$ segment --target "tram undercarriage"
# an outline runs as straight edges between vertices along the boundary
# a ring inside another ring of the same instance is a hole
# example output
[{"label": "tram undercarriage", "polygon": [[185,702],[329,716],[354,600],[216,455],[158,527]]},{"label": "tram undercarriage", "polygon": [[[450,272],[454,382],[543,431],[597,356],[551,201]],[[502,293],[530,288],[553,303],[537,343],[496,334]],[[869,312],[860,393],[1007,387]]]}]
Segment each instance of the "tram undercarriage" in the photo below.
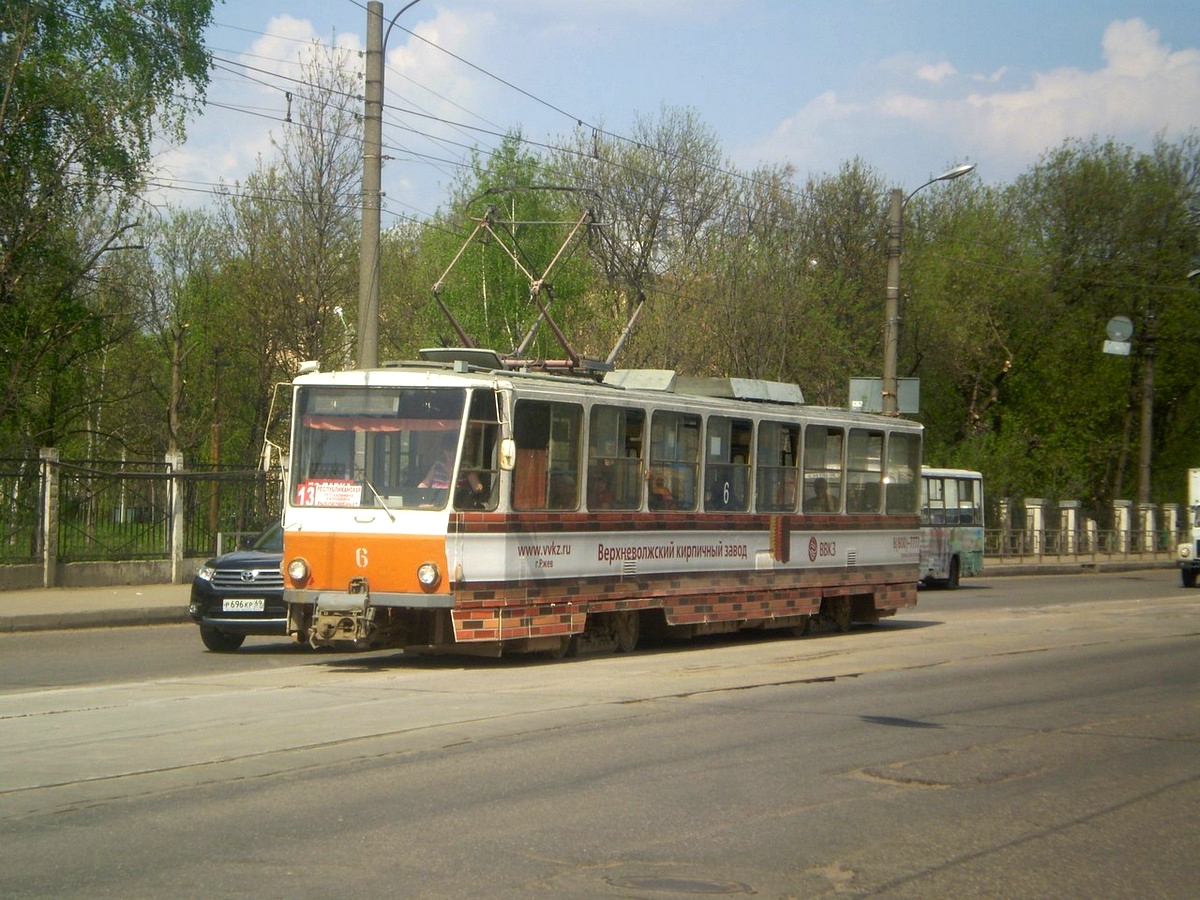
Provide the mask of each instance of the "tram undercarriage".
[{"label": "tram undercarriage", "polygon": [[[503,632],[512,636],[514,629],[525,628],[526,634],[495,639],[465,639],[456,632],[455,617],[450,608],[425,609],[371,604],[368,594],[337,594],[338,602],[320,600],[315,604],[289,605],[289,632],[314,647],[347,651],[395,648],[410,653],[449,654],[495,657],[518,653],[544,652],[554,657],[632,651],[644,640],[686,640],[697,637],[757,630],[788,630],[794,636],[849,631],[853,622],[872,624],[895,613],[895,608],[879,608],[872,593],[822,597],[812,612],[745,618],[716,618],[710,621],[677,621],[670,608],[635,601],[636,608],[592,612],[563,604],[544,604],[536,608],[540,615],[512,616]],[[474,620],[462,619],[458,631],[463,632]]]}]

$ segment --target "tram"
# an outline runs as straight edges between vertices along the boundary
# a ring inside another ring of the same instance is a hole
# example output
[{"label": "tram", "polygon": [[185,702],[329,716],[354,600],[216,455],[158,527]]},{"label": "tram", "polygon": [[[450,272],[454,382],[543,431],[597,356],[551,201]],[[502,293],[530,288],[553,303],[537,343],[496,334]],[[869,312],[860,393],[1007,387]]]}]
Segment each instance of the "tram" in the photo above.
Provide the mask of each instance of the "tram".
[{"label": "tram", "polygon": [[902,419],[806,405],[797,386],[753,380],[684,378],[666,369],[557,374],[477,348],[423,350],[420,359],[364,370],[313,372],[294,379],[288,498],[283,511],[285,592],[289,633],[315,647],[342,649],[392,648],[470,653],[630,651],[648,634],[685,637],[747,629],[848,629],[852,622],[875,622],[917,602],[922,426]]}]

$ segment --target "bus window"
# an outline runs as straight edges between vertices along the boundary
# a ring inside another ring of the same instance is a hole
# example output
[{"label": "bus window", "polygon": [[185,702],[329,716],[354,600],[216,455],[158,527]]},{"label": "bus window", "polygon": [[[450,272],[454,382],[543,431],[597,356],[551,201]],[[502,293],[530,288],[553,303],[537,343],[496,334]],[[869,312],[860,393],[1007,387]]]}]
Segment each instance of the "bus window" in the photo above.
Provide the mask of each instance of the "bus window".
[{"label": "bus window", "polygon": [[648,472],[649,482],[648,506],[652,509],[671,509],[692,510],[696,509],[700,440],[700,419],[698,415],[666,411],[656,411],[652,419],[650,452]]},{"label": "bus window", "polygon": [[888,438],[888,457],[885,502],[885,513],[895,515],[914,514],[918,507],[918,488],[920,472],[921,440],[919,435],[899,432],[892,432]]},{"label": "bus window", "polygon": [[922,480],[922,493],[920,515],[920,524],[925,525],[945,525],[945,517],[944,479],[925,475]]},{"label": "bus window", "polygon": [[752,431],[751,420],[712,416],[708,418],[705,466],[705,494],[704,505],[706,510],[727,510],[744,511],[748,509],[749,460]]},{"label": "bus window", "polygon": [[805,430],[804,459],[804,496],[803,507],[805,512],[814,513],[838,512],[841,508],[842,482],[842,455],[844,434],[841,428],[810,424]]},{"label": "bus window", "polygon": [[589,437],[588,474],[588,509],[615,509],[626,510],[640,508],[644,483],[642,453],[645,414],[644,410],[598,405],[591,410]]},{"label": "bus window", "polygon": [[957,524],[983,526],[983,515],[981,491],[976,489],[981,486],[979,482],[969,479],[958,479],[956,483],[957,489]]},{"label": "bus window", "polygon": [[799,459],[799,425],[774,422],[760,422],[758,432],[756,480],[756,504],[758,510],[773,512],[794,512],[796,508],[797,467]]},{"label": "bus window", "polygon": [[579,466],[582,408],[577,404],[532,400],[519,400],[514,411],[513,431],[517,452],[513,475],[512,504],[514,509],[528,510],[535,509],[574,510],[579,506]]}]

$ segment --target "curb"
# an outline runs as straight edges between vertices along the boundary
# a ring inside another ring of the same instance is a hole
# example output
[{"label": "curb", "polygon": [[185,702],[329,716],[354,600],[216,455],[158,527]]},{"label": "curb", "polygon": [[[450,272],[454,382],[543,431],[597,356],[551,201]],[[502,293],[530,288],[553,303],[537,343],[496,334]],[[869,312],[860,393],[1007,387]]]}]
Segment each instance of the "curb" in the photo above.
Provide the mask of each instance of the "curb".
[{"label": "curb", "polygon": [[127,609],[82,612],[56,612],[0,616],[0,633],[90,629],[188,623],[192,621],[185,610],[154,608],[131,608]]}]

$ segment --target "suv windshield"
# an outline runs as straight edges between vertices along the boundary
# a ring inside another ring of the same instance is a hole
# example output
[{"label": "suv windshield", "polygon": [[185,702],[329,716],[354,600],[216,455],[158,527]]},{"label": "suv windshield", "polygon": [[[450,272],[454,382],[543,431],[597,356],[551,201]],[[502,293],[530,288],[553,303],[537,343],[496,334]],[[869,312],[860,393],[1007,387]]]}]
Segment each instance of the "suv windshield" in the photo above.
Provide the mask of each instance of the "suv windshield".
[{"label": "suv windshield", "polygon": [[267,553],[282,553],[283,547],[283,534],[281,524],[277,522],[273,524],[258,537],[251,546],[251,550]]}]

